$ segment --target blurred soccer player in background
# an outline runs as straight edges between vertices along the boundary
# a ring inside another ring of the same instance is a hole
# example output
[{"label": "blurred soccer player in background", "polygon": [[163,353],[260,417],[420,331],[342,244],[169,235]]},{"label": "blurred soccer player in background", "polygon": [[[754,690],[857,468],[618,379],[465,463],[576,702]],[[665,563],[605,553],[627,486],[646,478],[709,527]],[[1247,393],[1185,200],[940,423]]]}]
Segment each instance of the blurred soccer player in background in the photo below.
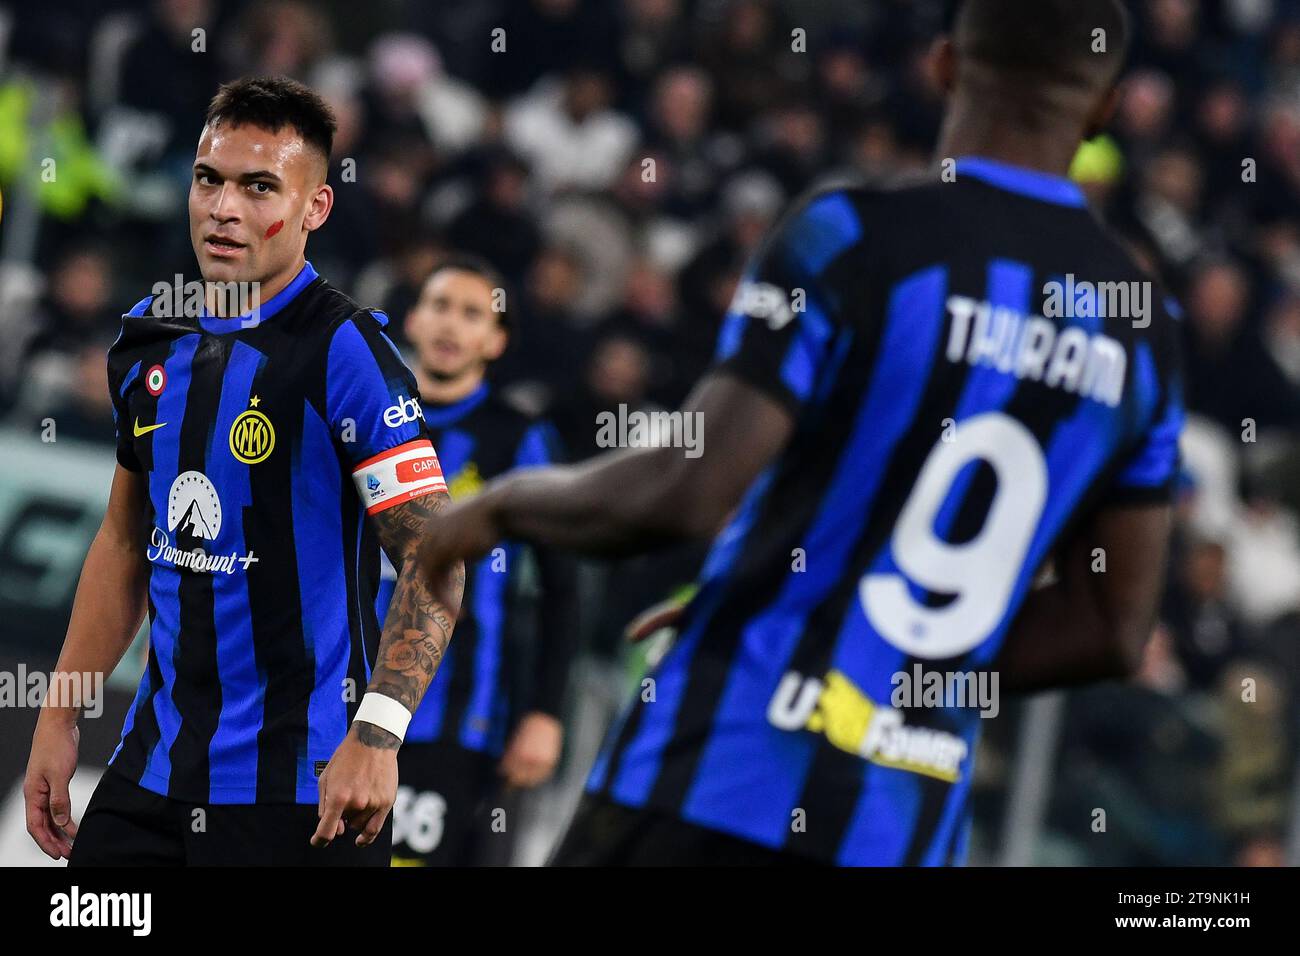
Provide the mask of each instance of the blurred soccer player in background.
[{"label": "blurred soccer player in background", "polygon": [[[493,828],[492,799],[505,810],[513,793],[543,784],[554,772],[562,747],[561,709],[574,649],[576,597],[573,561],[549,548],[532,548],[540,592],[531,628],[534,651],[530,667],[521,666],[521,576],[526,557],[519,545],[502,540],[481,560],[467,567],[463,611],[456,624],[456,638],[412,721],[399,755],[400,785],[394,811],[394,863],[400,865],[457,865],[508,861],[518,819],[507,819],[505,829]],[[535,422],[500,399],[486,379],[487,368],[507,347],[509,328],[505,281],[491,265],[472,256],[449,259],[430,275],[405,323],[406,338],[416,347],[419,399],[451,493],[456,500],[472,496],[489,480],[514,468],[549,464],[557,459],[555,435],[547,423]],[[398,576],[386,561],[377,608],[383,614]]]},{"label": "blurred soccer player in background", "polygon": [[[978,715],[970,706],[891,706],[896,674],[999,672],[1001,689],[1020,692],[1131,673],[1149,636],[1164,572],[1182,412],[1176,323],[1156,295],[1144,316],[1108,309],[1097,295],[1052,301],[1054,283],[1113,283],[1150,292],[1147,277],[1091,214],[1067,171],[1080,143],[1107,123],[1127,41],[1127,15],[1117,0],[967,0],[932,60],[949,99],[935,173],[910,182],[823,190],[794,205],[751,262],[721,332],[716,365],[687,400],[685,411],[703,418],[703,455],[666,447],[611,452],[583,465],[508,475],[430,524],[425,559],[435,581],[459,558],[480,556],[503,536],[604,554],[636,552],[693,536],[718,534],[675,644],[652,673],[654,694],[638,696],[612,730],[554,862],[565,864],[745,863],[946,864],[964,859]],[[1092,572],[1098,550],[1106,556],[1105,574]],[[1052,583],[1032,585],[1049,565]]]},{"label": "blurred soccer player in background", "polygon": [[[149,612],[149,658],[121,740],[79,826],[71,818],[68,787],[77,763],[77,707],[47,702],[38,720],[24,786],[28,831],[47,854],[80,865],[277,864],[388,865],[399,740],[450,639],[460,585],[450,581],[450,607],[437,603],[409,560],[418,532],[448,500],[436,457],[418,412],[414,380],[383,331],[387,320],[330,287],[305,259],[305,242],[329,217],[333,196],[325,177],[336,121],[317,94],[289,79],[248,79],[224,85],[211,103],[197,150],[189,196],[190,237],[204,282],[202,310],[152,294],[132,308],[108,357],[117,432],[117,465],[105,519],[87,555],[57,671],[111,673]],[[401,572],[381,634],[375,611],[381,545]],[[229,308],[247,297],[256,304],[249,314]],[[250,296],[224,296],[220,289],[253,288]]]}]

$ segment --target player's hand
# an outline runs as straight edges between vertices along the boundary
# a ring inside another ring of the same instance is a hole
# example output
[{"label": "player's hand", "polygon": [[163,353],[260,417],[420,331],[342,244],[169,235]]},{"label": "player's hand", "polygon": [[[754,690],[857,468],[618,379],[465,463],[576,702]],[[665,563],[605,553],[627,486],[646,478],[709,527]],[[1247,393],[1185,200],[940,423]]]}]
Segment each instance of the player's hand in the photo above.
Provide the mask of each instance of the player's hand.
[{"label": "player's hand", "polygon": [[523,717],[511,737],[499,766],[498,771],[508,785],[524,788],[535,787],[546,781],[553,773],[560,757],[563,735],[562,725],[554,716],[540,712],[530,712]]},{"label": "player's hand", "polygon": [[69,788],[77,763],[79,732],[74,718],[68,720],[60,712],[43,710],[37,722],[23,786],[27,830],[42,851],[55,860],[69,858],[78,826],[72,818]]},{"label": "player's hand", "polygon": [[492,491],[486,491],[445,508],[430,519],[425,528],[419,555],[419,567],[433,597],[445,607],[457,607],[457,602],[451,589],[456,562],[483,556],[504,538],[494,507]]},{"label": "player's hand", "polygon": [[335,752],[318,781],[319,796],[318,813],[320,822],[310,841],[314,847],[323,847],[342,834],[346,826],[361,831],[355,841],[357,846],[368,846],[376,840],[396,800],[398,781],[397,749],[398,739],[387,732],[368,724],[369,732],[389,737],[395,746],[378,746],[362,741],[359,731],[360,723],[354,722],[345,739]]}]

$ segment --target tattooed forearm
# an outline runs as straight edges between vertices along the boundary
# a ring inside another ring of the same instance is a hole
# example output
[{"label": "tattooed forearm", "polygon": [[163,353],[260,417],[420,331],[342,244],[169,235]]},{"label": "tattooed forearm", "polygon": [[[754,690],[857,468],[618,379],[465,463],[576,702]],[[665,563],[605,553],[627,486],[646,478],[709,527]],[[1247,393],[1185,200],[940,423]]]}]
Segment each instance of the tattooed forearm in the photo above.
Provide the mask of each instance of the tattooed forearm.
[{"label": "tattooed forearm", "polygon": [[[459,563],[454,570],[454,585],[450,590],[458,606],[448,607],[436,600],[418,573],[415,555],[420,543],[420,534],[428,521],[450,503],[446,493],[436,493],[417,498],[378,513],[375,519],[381,543],[399,575],[383,628],[377,659],[368,690],[393,698],[414,712],[441,662],[452,634],[464,585],[464,565]],[[371,743],[362,736],[362,742],[384,747],[383,742]]]}]

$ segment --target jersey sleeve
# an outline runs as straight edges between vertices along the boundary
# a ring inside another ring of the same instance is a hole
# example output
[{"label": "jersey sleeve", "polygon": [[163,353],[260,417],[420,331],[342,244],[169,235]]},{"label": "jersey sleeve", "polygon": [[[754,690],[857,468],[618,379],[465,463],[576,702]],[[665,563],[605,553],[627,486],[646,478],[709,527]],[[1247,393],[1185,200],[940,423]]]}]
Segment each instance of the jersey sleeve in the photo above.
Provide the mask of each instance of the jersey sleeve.
[{"label": "jersey sleeve", "polygon": [[716,369],[732,374],[774,398],[794,415],[816,395],[828,368],[833,342],[843,327],[841,298],[827,279],[827,270],[843,252],[863,240],[863,229],[857,209],[842,191],[818,194],[797,205],[780,221],[748,265],[723,323],[715,355]]},{"label": "jersey sleeve", "polygon": [[127,396],[141,374],[141,361],[132,362],[123,355],[122,343],[125,323],[129,317],[144,315],[152,300],[152,295],[137,303],[123,318],[124,328],[107,353],[108,383],[115,430],[116,456],[118,463],[128,470],[138,472],[144,470],[134,450],[133,427],[129,412]]},{"label": "jersey sleeve", "polygon": [[113,360],[110,353],[109,364],[109,387],[115,432],[116,456],[118,463],[128,470],[135,472],[142,472],[142,466],[134,450],[131,424],[124,393],[139,373],[139,362],[125,375],[114,375]]},{"label": "jersey sleeve", "polygon": [[325,407],[329,426],[369,515],[427,494],[447,490],[440,466],[426,428],[414,378],[376,319],[368,313],[358,313],[339,325],[330,340],[326,363]]},{"label": "jersey sleeve", "polygon": [[1183,397],[1181,352],[1178,338],[1174,331],[1175,319],[1180,313],[1176,304],[1170,300],[1165,303],[1166,315],[1161,317],[1172,332],[1167,338],[1168,357],[1163,378],[1156,370],[1155,362],[1150,353],[1140,354],[1136,371],[1139,377],[1148,377],[1153,384],[1149,387],[1157,392],[1155,411],[1136,448],[1123,462],[1109,490],[1108,500],[1114,503],[1168,502],[1172,500],[1180,470],[1179,441],[1186,419]]}]

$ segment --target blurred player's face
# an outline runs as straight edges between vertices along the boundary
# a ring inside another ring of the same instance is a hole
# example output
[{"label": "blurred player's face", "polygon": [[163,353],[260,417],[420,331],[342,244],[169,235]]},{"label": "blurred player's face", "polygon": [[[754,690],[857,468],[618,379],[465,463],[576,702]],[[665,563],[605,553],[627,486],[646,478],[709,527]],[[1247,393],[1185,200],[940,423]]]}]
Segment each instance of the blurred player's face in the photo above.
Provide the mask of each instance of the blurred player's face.
[{"label": "blurred player's face", "polygon": [[[323,183],[327,165],[319,152],[308,145],[290,125],[274,133],[252,125],[205,127],[199,142],[189,196],[190,238],[205,281],[241,281],[281,287],[290,280],[303,256],[307,235],[325,222],[332,205],[332,189]],[[263,296],[274,293],[279,288],[263,289]]]},{"label": "blurred player's face", "polygon": [[406,319],[407,338],[415,345],[422,368],[436,379],[449,380],[482,374],[487,364],[500,356],[505,349],[507,336],[493,307],[494,291],[487,279],[474,273],[451,268],[438,271],[425,283],[419,301]]}]

